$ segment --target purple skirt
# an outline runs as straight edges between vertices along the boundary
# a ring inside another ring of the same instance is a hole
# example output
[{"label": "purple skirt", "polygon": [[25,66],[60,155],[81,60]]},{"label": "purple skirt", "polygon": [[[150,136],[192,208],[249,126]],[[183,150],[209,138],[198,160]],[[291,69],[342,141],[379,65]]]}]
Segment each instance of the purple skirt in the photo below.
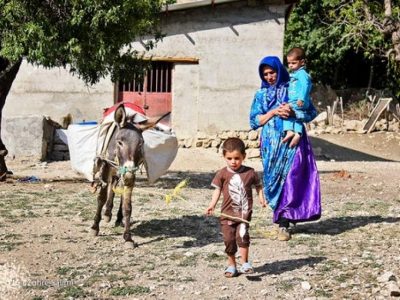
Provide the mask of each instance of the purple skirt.
[{"label": "purple skirt", "polygon": [[311,221],[319,219],[321,215],[321,205],[320,182],[317,168],[311,145],[308,138],[307,134],[304,134],[296,151],[292,166],[288,174],[282,190],[277,208],[274,211],[273,222],[276,223],[279,219],[283,217],[293,222],[298,222]]}]

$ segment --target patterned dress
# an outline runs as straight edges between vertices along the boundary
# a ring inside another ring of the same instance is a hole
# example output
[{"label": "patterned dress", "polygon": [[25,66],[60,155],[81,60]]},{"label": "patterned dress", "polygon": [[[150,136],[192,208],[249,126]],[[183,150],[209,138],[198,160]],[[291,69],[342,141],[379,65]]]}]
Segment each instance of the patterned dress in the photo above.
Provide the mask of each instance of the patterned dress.
[{"label": "patterned dress", "polygon": [[[256,93],[250,111],[250,126],[255,130],[262,126],[260,138],[260,148],[264,171],[263,177],[264,193],[269,205],[274,211],[274,223],[283,217],[293,222],[309,221],[319,219],[321,215],[321,201],[319,176],[311,146],[305,130],[300,142],[296,147],[290,148],[288,143],[281,142],[284,136],[283,121],[279,116],[275,116],[263,125],[259,124],[259,116],[287,102],[287,91],[289,76],[286,70],[278,58],[269,56],[263,59],[260,64],[259,71],[263,86]],[[263,79],[262,70],[265,65],[272,67],[277,73],[277,80],[275,85],[271,86]],[[296,118],[303,122],[310,122],[316,115],[315,107],[306,112],[296,111]]]}]

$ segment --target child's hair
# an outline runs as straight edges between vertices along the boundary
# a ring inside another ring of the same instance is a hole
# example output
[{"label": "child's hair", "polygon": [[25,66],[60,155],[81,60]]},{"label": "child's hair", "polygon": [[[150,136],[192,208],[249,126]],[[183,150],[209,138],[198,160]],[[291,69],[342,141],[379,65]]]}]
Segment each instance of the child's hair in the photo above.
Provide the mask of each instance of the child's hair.
[{"label": "child's hair", "polygon": [[299,60],[305,59],[305,50],[303,48],[299,47],[294,47],[288,51],[287,56],[288,57],[294,57]]},{"label": "child's hair", "polygon": [[239,151],[240,153],[244,155],[246,154],[245,149],[245,145],[243,141],[241,139],[232,137],[234,138],[229,138],[225,140],[222,146],[223,151],[223,155],[227,154],[225,153],[228,152]]}]

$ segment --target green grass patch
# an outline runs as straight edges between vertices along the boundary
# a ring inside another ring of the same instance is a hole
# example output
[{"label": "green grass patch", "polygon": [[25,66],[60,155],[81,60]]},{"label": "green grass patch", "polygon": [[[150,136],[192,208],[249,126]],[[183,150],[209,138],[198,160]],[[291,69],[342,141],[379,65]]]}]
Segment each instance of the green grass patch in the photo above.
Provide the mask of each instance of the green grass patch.
[{"label": "green grass patch", "polygon": [[215,253],[210,253],[206,256],[205,260],[209,262],[219,261],[223,261],[227,258],[226,257],[225,255],[219,255]]},{"label": "green grass patch", "polygon": [[69,274],[67,273],[71,271],[75,268],[69,267],[63,266],[65,267],[59,267],[57,270],[57,274],[60,275],[64,275]]},{"label": "green grass patch", "polygon": [[184,257],[184,259],[179,262],[178,265],[178,266],[185,267],[192,267],[197,265],[197,255],[193,255],[193,256]]},{"label": "green grass patch", "polygon": [[138,286],[134,286],[120,287],[112,288],[110,292],[110,295],[115,296],[121,296],[136,295],[140,295],[150,293],[150,288],[142,286],[136,285]]},{"label": "green grass patch", "polygon": [[322,289],[318,288],[314,290],[314,294],[316,297],[320,297],[331,298],[333,297],[333,294],[329,292],[324,289]]},{"label": "green grass patch", "polygon": [[58,292],[63,294],[65,298],[69,298],[78,299],[84,298],[89,295],[85,292],[85,290],[80,287],[76,286],[68,286],[59,290]]},{"label": "green grass patch", "polygon": [[363,205],[362,203],[354,202],[347,202],[343,205],[342,209],[346,211],[357,211],[361,210],[361,209]]},{"label": "green grass patch", "polygon": [[1,242],[0,240],[0,252],[6,252],[14,250],[18,246],[24,244],[23,242]]},{"label": "green grass patch", "polygon": [[155,269],[155,264],[151,263],[148,263],[146,264],[139,269],[141,272],[146,271],[150,271]]},{"label": "green grass patch", "polygon": [[294,288],[295,283],[291,280],[284,280],[277,282],[276,287],[279,291],[280,290],[287,292],[292,291]]},{"label": "green grass patch", "polygon": [[348,274],[342,273],[335,277],[335,280],[340,283],[342,283],[346,282],[350,279],[354,277],[353,276],[352,274]]}]

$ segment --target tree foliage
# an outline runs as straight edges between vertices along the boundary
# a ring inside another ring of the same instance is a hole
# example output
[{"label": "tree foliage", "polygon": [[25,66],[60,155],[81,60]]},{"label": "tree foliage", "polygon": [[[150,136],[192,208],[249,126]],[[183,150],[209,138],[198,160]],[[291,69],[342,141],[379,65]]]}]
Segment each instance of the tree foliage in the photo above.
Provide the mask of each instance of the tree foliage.
[{"label": "tree foliage", "polygon": [[381,84],[399,93],[400,57],[400,0],[374,0],[370,1],[364,0],[323,0],[319,1],[307,0],[300,0],[293,10],[288,21],[285,38],[285,50],[295,46],[305,47],[309,61],[308,66],[315,80],[339,87],[345,84],[343,71],[348,63],[346,59],[351,52],[362,56],[365,61],[371,65],[386,65],[381,74],[376,74],[375,79],[379,79]]},{"label": "tree foliage", "polygon": [[39,65],[49,68],[69,66],[71,72],[76,74],[86,82],[90,84],[96,83],[100,78],[110,75],[114,81],[119,78],[141,66],[138,53],[131,48],[130,44],[134,39],[150,37],[149,41],[143,43],[145,49],[153,48],[153,40],[160,38],[158,24],[159,14],[163,4],[163,0],[117,0],[113,1],[101,0],[48,0],[44,1],[34,0],[0,0],[0,56],[11,61],[16,61],[22,57],[32,64]]}]

